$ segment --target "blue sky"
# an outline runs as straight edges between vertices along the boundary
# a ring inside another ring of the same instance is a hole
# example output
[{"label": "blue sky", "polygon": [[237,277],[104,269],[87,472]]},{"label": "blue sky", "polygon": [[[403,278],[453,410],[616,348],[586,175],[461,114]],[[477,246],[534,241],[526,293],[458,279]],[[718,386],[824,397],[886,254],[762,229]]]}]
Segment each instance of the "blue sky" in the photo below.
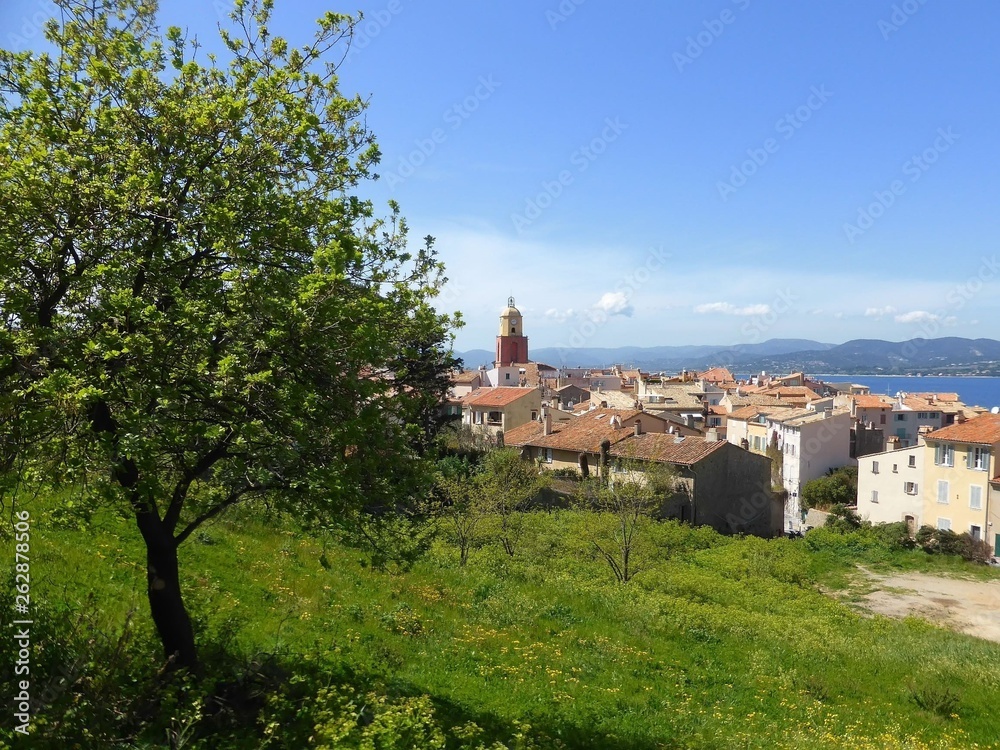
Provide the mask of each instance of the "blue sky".
[{"label": "blue sky", "polygon": [[[315,18],[327,10],[366,13],[355,47],[340,70],[343,91],[371,96],[367,122],[383,152],[379,181],[363,189],[379,205],[396,198],[409,222],[413,241],[432,234],[450,277],[441,305],[462,311],[468,324],[457,334],[457,349],[492,348],[499,310],[515,295],[533,347],[748,343],[776,337],[802,337],[837,343],[862,336],[898,340],[949,335],[1000,338],[1000,99],[995,91],[1000,68],[995,32],[1000,26],[1000,3],[932,0],[785,3],[774,0],[609,3],[596,0],[510,0],[490,3],[390,0],[333,5],[327,0],[278,0],[274,30],[294,42],[307,40]],[[186,26],[210,48],[228,5],[222,0],[160,0],[162,24]],[[51,6],[44,0],[5,0],[0,11],[0,41],[9,48],[31,44],[35,18]]]}]

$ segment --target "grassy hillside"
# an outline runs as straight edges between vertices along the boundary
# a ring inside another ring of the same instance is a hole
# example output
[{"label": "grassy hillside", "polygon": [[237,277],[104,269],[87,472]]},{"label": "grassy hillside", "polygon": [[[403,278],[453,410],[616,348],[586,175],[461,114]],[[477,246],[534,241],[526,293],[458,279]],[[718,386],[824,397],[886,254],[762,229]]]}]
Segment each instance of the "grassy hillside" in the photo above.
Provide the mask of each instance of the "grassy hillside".
[{"label": "grassy hillside", "polygon": [[[190,539],[181,553],[187,598],[199,629],[206,673],[184,681],[158,674],[158,648],[146,611],[141,547],[129,522],[104,513],[86,531],[36,505],[32,510],[33,679],[51,689],[32,736],[17,747],[235,747],[728,748],[1000,748],[1000,645],[949,632],[915,619],[899,621],[861,616],[818,590],[843,580],[853,557],[871,564],[924,567],[941,563],[921,553],[888,553],[870,539],[817,532],[805,540],[731,539],[670,523],[658,525],[644,556],[648,568],[626,587],[616,583],[586,541],[596,519],[571,511],[533,514],[515,558],[488,544],[476,550],[465,568],[444,536],[409,572],[371,570],[358,550],[302,533],[289,522],[249,511],[233,514]],[[5,648],[0,666],[9,685],[13,658]],[[10,612],[10,580],[4,586],[4,604]],[[4,539],[4,555],[13,555],[10,539]]]}]

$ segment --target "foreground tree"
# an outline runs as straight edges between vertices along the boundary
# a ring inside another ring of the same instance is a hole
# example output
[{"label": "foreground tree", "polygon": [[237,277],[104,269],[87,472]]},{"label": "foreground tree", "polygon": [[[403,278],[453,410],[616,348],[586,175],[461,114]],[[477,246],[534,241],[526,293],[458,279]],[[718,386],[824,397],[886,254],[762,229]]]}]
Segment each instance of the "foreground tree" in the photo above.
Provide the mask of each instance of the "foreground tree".
[{"label": "foreground tree", "polygon": [[590,526],[589,540],[601,558],[605,560],[618,582],[627,583],[643,570],[642,561],[648,552],[648,530],[667,499],[676,491],[676,473],[671,467],[621,458],[607,478],[595,478],[584,480],[579,487],[577,502],[582,509],[594,513]]},{"label": "foreground tree", "polygon": [[514,556],[523,533],[524,515],[528,502],[545,486],[545,480],[533,462],[522,459],[519,450],[512,448],[499,448],[486,454],[475,478],[475,490],[483,511],[496,517],[498,525],[498,534],[505,552],[510,556]]},{"label": "foreground tree", "polygon": [[0,437],[7,481],[17,486],[74,486],[128,509],[145,544],[149,605],[166,657],[189,667],[197,662],[194,633],[180,592],[177,549],[200,525],[236,504],[261,495],[309,519],[348,519],[359,506],[386,512],[425,491],[430,474],[423,460],[451,361],[444,353],[454,319],[437,314],[430,304],[443,279],[430,242],[413,255],[405,251],[405,225],[397,216],[377,221],[370,204],[349,194],[379,159],[377,148],[360,120],[365,103],[341,95],[330,54],[342,57],[354,23],[348,16],[324,15],[313,42],[297,49],[267,31],[272,3],[235,2],[232,33],[221,32],[229,63],[199,62],[177,28],[159,36],[150,0],[55,0],[62,17],[46,26],[50,54],[0,52]]}]

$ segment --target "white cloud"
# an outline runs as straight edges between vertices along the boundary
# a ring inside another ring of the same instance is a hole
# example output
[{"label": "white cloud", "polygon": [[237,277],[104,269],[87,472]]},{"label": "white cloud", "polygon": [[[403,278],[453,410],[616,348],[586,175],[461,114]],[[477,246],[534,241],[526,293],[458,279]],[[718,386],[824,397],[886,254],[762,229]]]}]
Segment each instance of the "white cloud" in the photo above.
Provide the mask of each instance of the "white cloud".
[{"label": "white cloud", "polygon": [[764,304],[753,304],[742,307],[738,307],[727,302],[715,302],[697,305],[692,310],[698,314],[708,314],[717,313],[738,316],[747,316],[762,315],[770,313],[771,309],[770,305]]},{"label": "white cloud", "polygon": [[865,317],[870,317],[878,319],[894,314],[898,311],[892,306],[886,306],[884,307],[868,307],[864,312]]},{"label": "white cloud", "polygon": [[562,310],[551,308],[544,312],[545,317],[558,323],[562,323],[565,322],[574,316],[575,312],[573,308],[569,308]]},{"label": "white cloud", "polygon": [[632,316],[634,312],[634,307],[629,303],[627,295],[623,292],[606,292],[598,301],[595,306],[595,310],[600,311],[607,315],[620,315],[628,317]]},{"label": "white cloud", "polygon": [[917,310],[901,314],[895,316],[894,319],[897,323],[911,324],[909,323],[926,323],[937,322],[942,319],[939,315],[925,311]]}]

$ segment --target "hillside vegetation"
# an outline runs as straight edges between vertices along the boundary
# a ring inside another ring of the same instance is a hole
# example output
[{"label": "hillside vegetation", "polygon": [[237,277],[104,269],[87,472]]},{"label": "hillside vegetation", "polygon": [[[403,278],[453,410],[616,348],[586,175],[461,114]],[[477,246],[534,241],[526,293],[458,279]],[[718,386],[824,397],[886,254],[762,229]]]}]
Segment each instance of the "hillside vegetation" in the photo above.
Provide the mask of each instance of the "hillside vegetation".
[{"label": "hillside vegetation", "polygon": [[[85,532],[71,513],[37,500],[32,509],[33,678],[47,705],[38,708],[31,738],[17,737],[16,747],[335,748],[951,748],[1000,747],[1000,645],[949,632],[916,619],[898,621],[861,615],[819,590],[845,581],[854,563],[990,574],[951,558],[890,550],[872,533],[817,530],[804,540],[725,539],[708,529],[658,523],[642,552],[647,568],[627,585],[618,584],[587,540],[601,518],[574,510],[528,514],[523,537],[513,558],[492,542],[472,549],[465,567],[444,532],[410,570],[372,570],[363,551],[303,531],[255,506],[225,516],[181,547],[183,582],[203,645],[204,664],[198,676],[163,673],[145,607],[141,545],[126,519],[96,515]],[[1,667],[8,685],[14,656],[4,648]],[[11,580],[6,580],[3,602],[10,612]]]}]

